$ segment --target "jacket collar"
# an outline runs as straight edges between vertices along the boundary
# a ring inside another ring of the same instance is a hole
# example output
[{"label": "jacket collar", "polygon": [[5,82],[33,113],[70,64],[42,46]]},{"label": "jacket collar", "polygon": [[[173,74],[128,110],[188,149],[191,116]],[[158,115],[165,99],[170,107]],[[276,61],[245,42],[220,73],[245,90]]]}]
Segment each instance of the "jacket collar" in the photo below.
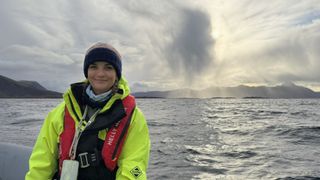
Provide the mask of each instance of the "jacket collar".
[{"label": "jacket collar", "polygon": [[[89,85],[88,80],[84,80],[86,81],[79,82],[72,84],[71,85],[69,89],[64,93],[64,100],[68,109],[73,109],[74,112],[69,112],[72,114],[74,113],[74,116],[82,117],[82,114],[84,110],[85,99],[85,91],[88,85]],[[103,105],[101,112],[102,113],[106,111],[111,108],[115,101],[119,99],[123,99],[130,94],[130,89],[126,80],[123,76],[122,76],[118,84],[118,92],[115,94]]]}]

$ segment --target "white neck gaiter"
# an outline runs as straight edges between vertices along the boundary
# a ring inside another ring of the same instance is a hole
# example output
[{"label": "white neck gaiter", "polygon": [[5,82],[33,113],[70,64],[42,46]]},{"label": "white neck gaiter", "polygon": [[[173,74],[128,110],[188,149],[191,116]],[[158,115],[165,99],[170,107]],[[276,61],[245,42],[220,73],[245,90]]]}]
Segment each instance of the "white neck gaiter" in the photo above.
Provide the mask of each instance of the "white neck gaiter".
[{"label": "white neck gaiter", "polygon": [[86,92],[90,99],[94,100],[92,101],[100,102],[104,101],[110,98],[112,94],[112,90],[110,90],[104,93],[97,95],[95,95],[91,87],[91,85],[90,85],[86,88]]}]

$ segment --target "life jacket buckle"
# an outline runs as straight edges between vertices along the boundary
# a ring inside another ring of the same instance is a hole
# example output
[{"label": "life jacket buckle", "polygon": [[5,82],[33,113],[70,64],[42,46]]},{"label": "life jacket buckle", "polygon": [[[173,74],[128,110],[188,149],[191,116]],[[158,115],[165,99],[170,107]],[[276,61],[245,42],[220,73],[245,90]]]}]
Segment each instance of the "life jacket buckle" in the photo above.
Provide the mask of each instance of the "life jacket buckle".
[{"label": "life jacket buckle", "polygon": [[86,168],[90,166],[88,159],[88,153],[86,152],[82,153],[79,154],[80,166],[82,168]]}]

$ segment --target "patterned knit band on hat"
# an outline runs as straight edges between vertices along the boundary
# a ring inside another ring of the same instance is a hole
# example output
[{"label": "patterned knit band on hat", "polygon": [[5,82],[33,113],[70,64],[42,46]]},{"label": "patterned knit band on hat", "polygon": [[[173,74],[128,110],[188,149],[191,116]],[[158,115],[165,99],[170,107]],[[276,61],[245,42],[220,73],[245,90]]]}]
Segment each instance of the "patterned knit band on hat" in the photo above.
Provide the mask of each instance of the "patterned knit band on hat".
[{"label": "patterned knit band on hat", "polygon": [[108,44],[99,42],[90,47],[86,53],[84,61],[84,67],[83,65],[84,74],[87,79],[88,75],[88,71],[89,65],[95,63],[93,62],[101,61],[106,62],[112,65],[115,69],[118,79],[122,78],[121,77],[122,65],[121,61],[121,57],[119,53],[115,48]]}]

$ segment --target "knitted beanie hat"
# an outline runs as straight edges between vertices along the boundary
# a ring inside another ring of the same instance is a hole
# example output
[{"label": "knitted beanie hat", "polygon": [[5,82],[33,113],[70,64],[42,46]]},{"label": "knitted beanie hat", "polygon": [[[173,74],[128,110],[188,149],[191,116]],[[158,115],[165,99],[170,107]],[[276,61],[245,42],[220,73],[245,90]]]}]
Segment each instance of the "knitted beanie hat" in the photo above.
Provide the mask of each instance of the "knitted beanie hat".
[{"label": "knitted beanie hat", "polygon": [[84,74],[87,79],[88,75],[88,71],[89,65],[95,63],[93,62],[101,61],[106,62],[112,65],[115,69],[118,79],[122,78],[121,77],[122,65],[121,61],[121,57],[119,53],[115,48],[108,44],[99,42],[95,44],[88,49],[85,56],[83,70],[84,70]]}]

